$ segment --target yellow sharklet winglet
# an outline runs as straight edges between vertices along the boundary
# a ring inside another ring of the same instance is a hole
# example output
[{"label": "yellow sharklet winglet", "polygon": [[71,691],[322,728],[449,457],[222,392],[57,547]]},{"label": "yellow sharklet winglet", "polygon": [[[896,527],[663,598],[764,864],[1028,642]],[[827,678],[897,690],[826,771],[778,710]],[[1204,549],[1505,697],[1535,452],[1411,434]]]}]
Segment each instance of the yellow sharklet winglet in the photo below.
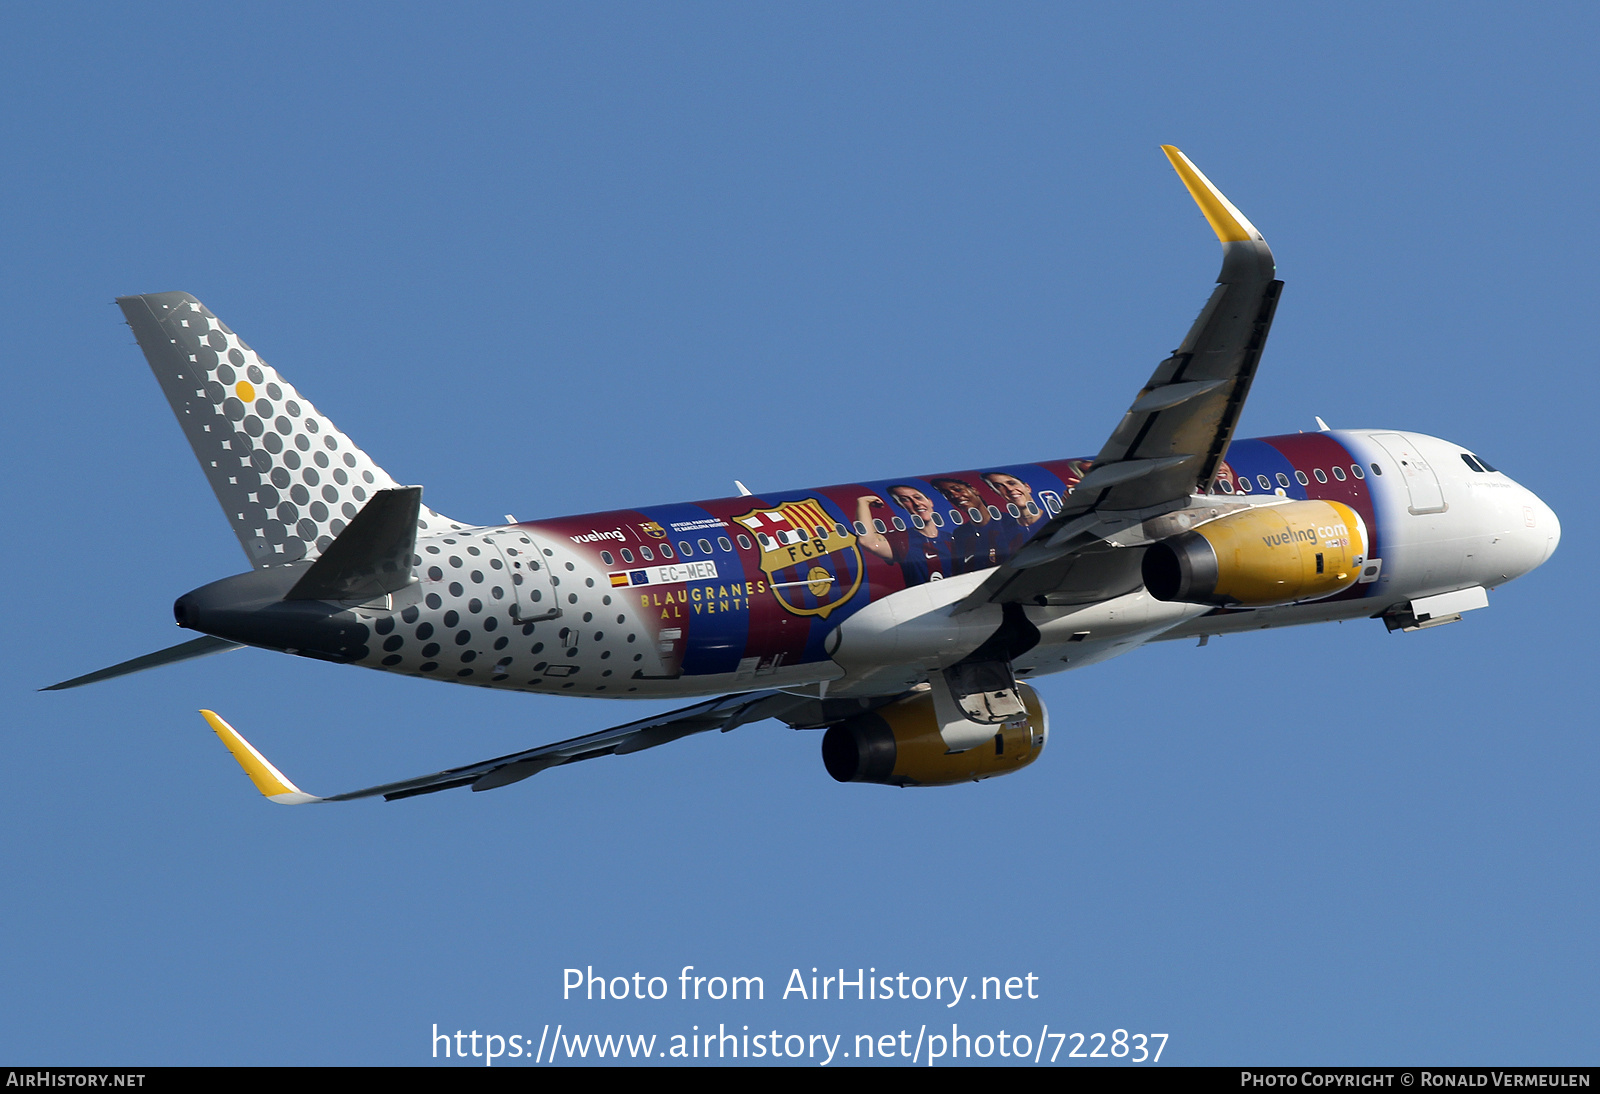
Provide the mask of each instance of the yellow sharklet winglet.
[{"label": "yellow sharklet winglet", "polygon": [[261,793],[270,800],[279,804],[301,804],[325,800],[302,792],[228,723],[213,711],[202,709],[201,714]]},{"label": "yellow sharklet winglet", "polygon": [[1222,243],[1253,241],[1264,241],[1264,237],[1249,221],[1177,147],[1163,144],[1162,149]]}]

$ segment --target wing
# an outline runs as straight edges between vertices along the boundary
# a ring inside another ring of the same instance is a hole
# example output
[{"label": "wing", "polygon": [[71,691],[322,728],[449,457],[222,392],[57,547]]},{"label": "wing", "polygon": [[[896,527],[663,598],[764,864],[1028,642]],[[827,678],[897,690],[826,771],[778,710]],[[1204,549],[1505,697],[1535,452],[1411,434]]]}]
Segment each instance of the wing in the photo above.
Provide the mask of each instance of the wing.
[{"label": "wing", "polygon": [[1224,256],[1218,283],[1181,345],[1157,367],[1060,511],[1028,544],[963,601],[957,611],[988,603],[1076,603],[1126,592],[1138,582],[1138,553],[1106,544],[1105,537],[1137,523],[1187,505],[1190,496],[1207,492],[1226,453],[1264,347],[1283,282],[1276,280],[1274,258],[1262,235],[1176,147],[1162,147],[1221,242]]},{"label": "wing", "polygon": [[[726,731],[772,717],[797,727],[811,727],[862,709],[858,700],[820,700],[769,690],[726,696],[620,726],[432,774],[325,797],[304,793],[220,716],[206,709],[200,712],[261,793],[279,805],[346,801],[379,796],[394,800],[465,786],[481,792],[518,782],[548,768],[607,755],[623,755],[644,750],[697,733],[713,730]],[[870,701],[874,706],[893,701],[894,695]]]}]

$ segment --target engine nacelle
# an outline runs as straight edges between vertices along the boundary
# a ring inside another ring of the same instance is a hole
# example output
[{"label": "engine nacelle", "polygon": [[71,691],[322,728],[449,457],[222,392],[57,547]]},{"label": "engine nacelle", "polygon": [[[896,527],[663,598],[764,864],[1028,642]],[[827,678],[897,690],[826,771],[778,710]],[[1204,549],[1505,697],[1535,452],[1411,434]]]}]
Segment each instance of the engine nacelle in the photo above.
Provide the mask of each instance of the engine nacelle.
[{"label": "engine nacelle", "polygon": [[1359,515],[1346,504],[1330,501],[1299,501],[1286,504],[1251,508],[1218,519],[1147,547],[1142,566],[1144,584],[1154,598],[1164,601],[1263,608],[1318,599],[1338,593],[1356,582],[1367,553],[1367,531]]},{"label": "engine nacelle", "polygon": [[1016,686],[1025,706],[1025,714],[996,728],[993,738],[961,752],[951,753],[941,734],[931,692],[921,691],[889,705],[830,726],[823,738],[822,753],[827,772],[840,782],[863,782],[902,786],[944,786],[1011,773],[1034,762],[1042,752],[1048,736],[1048,717],[1042,702],[1032,688],[1020,682]]}]

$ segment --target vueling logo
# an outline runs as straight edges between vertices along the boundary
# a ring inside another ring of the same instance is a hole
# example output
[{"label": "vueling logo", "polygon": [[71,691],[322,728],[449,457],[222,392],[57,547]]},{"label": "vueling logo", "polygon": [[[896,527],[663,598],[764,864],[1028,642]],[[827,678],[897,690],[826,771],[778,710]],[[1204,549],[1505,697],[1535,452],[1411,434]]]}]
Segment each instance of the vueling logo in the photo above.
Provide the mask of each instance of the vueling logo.
[{"label": "vueling logo", "polygon": [[1263,543],[1270,548],[1297,543],[1309,543],[1314,545],[1321,541],[1326,546],[1349,546],[1348,527],[1342,523],[1337,524],[1296,529],[1286,525],[1282,533],[1262,535]]}]

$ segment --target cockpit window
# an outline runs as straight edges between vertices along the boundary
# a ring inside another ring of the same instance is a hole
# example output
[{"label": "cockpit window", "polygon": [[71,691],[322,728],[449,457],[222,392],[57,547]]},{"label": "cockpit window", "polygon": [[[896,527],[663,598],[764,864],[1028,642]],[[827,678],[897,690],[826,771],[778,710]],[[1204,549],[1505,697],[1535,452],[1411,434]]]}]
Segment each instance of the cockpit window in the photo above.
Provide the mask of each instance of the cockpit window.
[{"label": "cockpit window", "polygon": [[1483,472],[1485,469],[1471,454],[1463,452],[1460,457],[1466,465],[1472,470],[1476,472]]}]

